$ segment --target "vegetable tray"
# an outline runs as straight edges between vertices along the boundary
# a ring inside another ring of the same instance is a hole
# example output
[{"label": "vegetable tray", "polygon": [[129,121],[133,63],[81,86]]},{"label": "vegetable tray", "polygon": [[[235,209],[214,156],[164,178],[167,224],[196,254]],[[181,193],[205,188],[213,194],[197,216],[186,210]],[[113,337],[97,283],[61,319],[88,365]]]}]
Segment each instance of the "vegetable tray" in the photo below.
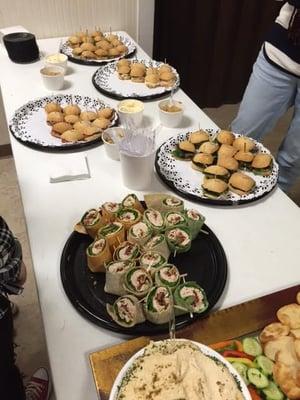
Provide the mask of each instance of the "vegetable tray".
[{"label": "vegetable tray", "polygon": [[[268,324],[276,320],[276,313],[279,308],[286,304],[294,302],[296,294],[300,289],[300,284],[286,289],[219,311],[210,314],[207,318],[195,321],[193,325],[184,328],[176,332],[176,337],[180,338],[184,338],[200,342],[207,345],[241,337],[246,335],[250,335],[261,330]],[[97,392],[101,400],[107,400],[114,381],[118,373],[122,367],[131,356],[140,349],[149,343],[151,339],[156,340],[163,339],[168,336],[166,335],[148,337],[144,336],[124,342],[120,344],[101,350],[91,353],[89,357]]]}]

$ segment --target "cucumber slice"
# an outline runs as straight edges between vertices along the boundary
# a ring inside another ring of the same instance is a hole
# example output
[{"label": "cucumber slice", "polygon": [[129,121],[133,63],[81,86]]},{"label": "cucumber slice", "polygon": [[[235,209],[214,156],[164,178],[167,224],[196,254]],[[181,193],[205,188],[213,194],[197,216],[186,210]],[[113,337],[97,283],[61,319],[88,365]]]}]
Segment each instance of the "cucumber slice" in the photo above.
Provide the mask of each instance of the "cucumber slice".
[{"label": "cucumber slice", "polygon": [[257,366],[265,375],[272,375],[274,362],[265,356],[263,355],[261,355],[255,358],[254,362]]},{"label": "cucumber slice", "polygon": [[258,341],[254,338],[245,338],[242,343],[244,352],[250,355],[255,357],[261,355],[262,353],[262,348]]},{"label": "cucumber slice", "polygon": [[270,381],[268,386],[261,391],[266,395],[269,400],[282,400],[284,399],[284,395],[278,387],[273,381]]},{"label": "cucumber slice", "polygon": [[266,388],[269,384],[269,381],[267,377],[260,371],[256,368],[249,368],[247,372],[247,376],[250,382],[251,383],[255,386],[260,389]]},{"label": "cucumber slice", "polygon": [[249,383],[247,376],[247,372],[248,368],[246,365],[239,362],[233,362],[232,365],[240,375],[244,381],[247,386]]}]

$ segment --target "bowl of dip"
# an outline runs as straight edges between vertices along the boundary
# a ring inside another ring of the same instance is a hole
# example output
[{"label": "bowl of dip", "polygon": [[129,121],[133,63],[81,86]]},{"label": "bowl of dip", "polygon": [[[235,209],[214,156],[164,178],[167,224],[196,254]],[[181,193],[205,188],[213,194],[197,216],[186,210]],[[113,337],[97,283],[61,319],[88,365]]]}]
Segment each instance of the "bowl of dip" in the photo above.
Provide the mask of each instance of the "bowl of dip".
[{"label": "bowl of dip", "polygon": [[118,112],[121,124],[125,126],[131,127],[131,126],[135,127],[139,127],[142,123],[144,109],[144,105],[141,101],[134,99],[127,99],[122,101],[121,101],[118,106]]},{"label": "bowl of dip", "polygon": [[68,58],[66,55],[59,53],[54,53],[56,54],[52,54],[45,57],[45,66],[58,66],[62,67],[66,69],[67,67],[67,62]]},{"label": "bowl of dip", "polygon": [[40,70],[40,72],[43,82],[45,86],[48,90],[59,90],[63,88],[64,84],[64,78],[65,70],[63,67],[59,66],[48,66],[50,67],[45,67]]},{"label": "bowl of dip", "polygon": [[162,125],[166,127],[173,128],[178,127],[182,119],[183,113],[183,105],[181,102],[173,100],[168,99],[166,100],[160,101],[158,105],[159,109],[159,114],[160,120]]},{"label": "bowl of dip", "polygon": [[[152,398],[154,383],[157,394],[157,398],[169,400],[187,398],[185,393],[192,393],[194,397],[187,397],[195,399],[208,398],[219,399],[228,399],[251,400],[250,394],[245,383],[231,364],[217,352],[202,344],[184,339],[168,339],[163,341],[152,342],[132,356],[123,367],[116,378],[109,396],[109,400],[127,400]],[[200,381],[203,385],[196,385]]]},{"label": "bowl of dip", "polygon": [[102,140],[104,144],[105,150],[108,157],[114,160],[120,160],[118,141],[122,140],[124,136],[124,132],[123,128],[119,127],[113,127],[105,130],[102,134]]}]

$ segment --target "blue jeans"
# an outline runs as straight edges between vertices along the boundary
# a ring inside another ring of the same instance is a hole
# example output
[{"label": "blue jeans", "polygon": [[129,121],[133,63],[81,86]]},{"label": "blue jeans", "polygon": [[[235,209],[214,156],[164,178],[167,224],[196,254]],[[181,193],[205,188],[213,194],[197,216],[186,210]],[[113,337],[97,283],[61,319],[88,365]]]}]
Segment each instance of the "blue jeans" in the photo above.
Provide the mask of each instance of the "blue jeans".
[{"label": "blue jeans", "polygon": [[232,123],[231,127],[232,131],[249,136],[259,141],[268,133],[273,129],[278,120],[290,107],[294,105],[294,112],[293,117],[286,135],[280,146],[277,157],[277,161],[280,167],[278,184],[282,190],[287,191],[295,182],[300,175],[300,79],[286,73],[276,68],[267,61],[261,51],[254,65],[253,70],[236,118]]}]

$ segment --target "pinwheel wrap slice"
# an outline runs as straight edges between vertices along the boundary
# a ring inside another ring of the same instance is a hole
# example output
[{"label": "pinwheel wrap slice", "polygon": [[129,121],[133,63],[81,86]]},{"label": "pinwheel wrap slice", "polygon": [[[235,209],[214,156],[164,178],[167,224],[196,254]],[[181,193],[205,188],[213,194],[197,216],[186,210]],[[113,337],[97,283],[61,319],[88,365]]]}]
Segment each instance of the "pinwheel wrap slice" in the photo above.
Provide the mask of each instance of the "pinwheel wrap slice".
[{"label": "pinwheel wrap slice", "polygon": [[112,259],[112,255],[107,241],[105,237],[100,237],[95,240],[86,250],[87,259],[87,263],[89,268],[92,272],[105,272],[105,264],[110,262]]},{"label": "pinwheel wrap slice", "polygon": [[129,261],[111,261],[106,267],[106,271],[105,284],[104,291],[108,293],[120,296],[126,294],[126,292],[123,285],[124,281],[124,277],[127,271],[135,266],[135,262]]},{"label": "pinwheel wrap slice", "polygon": [[149,292],[146,298],[144,306],[144,312],[147,320],[155,324],[163,324],[169,322],[172,316],[173,312],[173,299],[172,294],[169,288],[162,286],[153,287]]},{"label": "pinwheel wrap slice", "polygon": [[208,307],[208,303],[205,291],[195,282],[190,281],[181,284],[176,288],[174,294],[174,298],[176,314],[191,313],[203,313]]},{"label": "pinwheel wrap slice", "polygon": [[139,298],[142,298],[146,296],[150,289],[153,285],[153,280],[152,282],[151,274],[147,272],[144,268],[140,267],[135,267],[126,272],[124,279],[124,288],[126,292],[135,296]]},{"label": "pinwheel wrap slice", "polygon": [[141,304],[135,296],[131,295],[125,295],[120,297],[115,301],[113,305],[107,304],[106,307],[108,313],[115,322],[121,326],[126,327],[131,327],[137,324],[141,323],[145,321],[145,317],[143,313],[143,309]]},{"label": "pinwheel wrap slice", "polygon": [[173,292],[180,282],[181,279],[180,274],[176,266],[172,264],[167,264],[157,270],[155,274],[155,284],[161,286],[169,287]]},{"label": "pinwheel wrap slice", "polygon": [[145,252],[150,251],[154,251],[161,254],[167,261],[170,255],[170,250],[168,245],[164,234],[158,234],[154,236],[147,242],[144,244],[143,249]]},{"label": "pinwheel wrap slice", "polygon": [[130,227],[128,232],[127,239],[132,243],[136,243],[141,246],[147,242],[151,237],[152,232],[149,226],[144,222],[139,221],[141,222],[136,223]]}]

